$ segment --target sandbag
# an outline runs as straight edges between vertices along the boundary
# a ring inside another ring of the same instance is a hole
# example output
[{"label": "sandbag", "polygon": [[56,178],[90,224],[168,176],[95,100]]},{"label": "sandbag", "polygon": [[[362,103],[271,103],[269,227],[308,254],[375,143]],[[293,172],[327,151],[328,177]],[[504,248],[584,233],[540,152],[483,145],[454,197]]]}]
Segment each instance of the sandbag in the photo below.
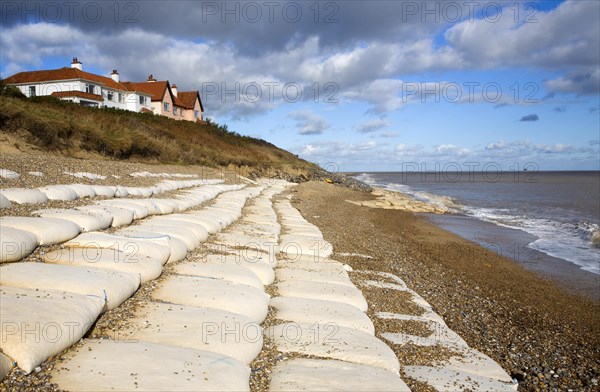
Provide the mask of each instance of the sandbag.
[{"label": "sandbag", "polygon": [[183,260],[187,255],[188,249],[185,243],[178,238],[149,231],[145,231],[143,227],[135,226],[130,228],[126,228],[127,231],[117,231],[115,234],[127,237],[141,238],[151,240],[156,240],[161,244],[166,244],[170,250],[170,254],[167,263]]},{"label": "sandbag", "polygon": [[76,192],[79,198],[91,198],[96,196],[96,193],[94,189],[91,185],[81,184],[67,184],[69,185],[64,185]]},{"label": "sandbag", "polygon": [[9,208],[11,207],[11,203],[9,199],[0,192],[0,209]]},{"label": "sandbag", "polygon": [[410,392],[408,386],[395,374],[386,370],[376,367],[334,360],[326,360],[297,358],[277,363],[271,374],[270,391],[276,392],[299,391],[310,391],[319,392],[324,391],[387,392]]},{"label": "sandbag", "polygon": [[79,199],[79,195],[71,188],[67,186],[63,185],[52,185],[48,186],[37,188],[46,195],[49,200],[69,201],[73,201]]},{"label": "sandbag", "polygon": [[216,353],[153,343],[141,342],[86,339],[83,346],[67,354],[64,360],[58,362],[52,371],[52,382],[57,384],[60,389],[80,391],[130,391],[134,390],[149,391],[248,391],[250,370],[246,365],[232,358]]},{"label": "sandbag", "polygon": [[170,251],[167,239],[155,238],[150,239],[142,237],[135,237],[131,236],[127,237],[120,235],[116,235],[98,232],[93,232],[89,233],[84,233],[64,244],[65,247],[103,248],[113,249],[134,255],[146,256],[157,260],[163,264],[169,259]]},{"label": "sandbag", "polygon": [[13,368],[13,361],[11,358],[0,352],[0,381],[2,381],[6,376]]},{"label": "sandbag", "polygon": [[136,274],[107,270],[99,268],[89,268],[77,266],[30,262],[8,264],[0,268],[0,285],[32,289],[53,290],[60,290],[85,295],[93,295],[106,300],[106,309],[112,309],[119,305],[131,296],[136,291],[140,284],[140,277]]},{"label": "sandbag", "polygon": [[44,261],[51,263],[67,265],[79,266],[87,268],[101,268],[110,270],[121,271],[139,275],[142,283],[155,279],[162,273],[162,263],[159,259],[138,254],[127,253],[112,249],[100,248],[74,248],[63,248],[44,253],[41,257]]},{"label": "sandbag", "polygon": [[114,340],[132,340],[162,344],[208,351],[226,355],[244,363],[248,364],[261,352],[263,341],[263,331],[259,324],[242,315],[218,309],[186,306],[149,301],[144,301],[137,306],[135,316],[129,319],[123,328],[108,333]]},{"label": "sandbag", "polygon": [[276,309],[276,319],[300,323],[314,324],[316,323],[324,325],[329,323],[343,327],[352,328],[374,335],[374,325],[368,316],[363,312],[354,306],[339,302],[293,297],[280,297],[271,298],[270,306]]},{"label": "sandbag", "polygon": [[56,290],[44,290],[8,287],[2,286],[0,292],[2,299],[2,305],[0,309],[0,328],[2,339],[0,343],[0,347],[4,353],[14,360],[21,369],[28,373],[49,357],[58,353],[79,341],[99,315],[104,305],[104,299],[96,296],[88,296]]},{"label": "sandbag", "polygon": [[298,281],[289,281],[277,283],[277,289],[280,295],[284,296],[325,300],[339,302],[348,304],[356,307],[362,311],[367,311],[368,305],[360,290],[355,287],[339,284],[296,280]]},{"label": "sandbag", "polygon": [[173,267],[173,271],[178,274],[224,280],[236,283],[240,283],[254,287],[258,289],[264,289],[263,284],[257,275],[248,268],[240,265],[222,264],[214,264],[204,263],[200,261],[193,262],[179,263]]},{"label": "sandbag", "polygon": [[0,227],[0,262],[9,262],[21,260],[33,252],[38,245],[37,238],[33,233],[26,231],[10,227]]},{"label": "sandbag", "polygon": [[113,217],[108,212],[96,211],[84,211],[73,209],[46,209],[42,210],[34,211],[33,214],[43,217],[50,218],[57,218],[70,221],[78,225],[83,232],[99,230],[105,229],[111,226]]},{"label": "sandbag", "polygon": [[83,211],[96,212],[107,213],[111,215],[113,219],[112,220],[111,227],[117,227],[130,225],[134,219],[134,211],[129,209],[102,205],[88,205],[90,206],[77,207],[76,209]]},{"label": "sandbag", "polygon": [[184,305],[220,309],[243,315],[258,323],[262,322],[266,316],[268,309],[269,296],[263,291],[250,286],[219,280],[189,276],[171,275],[161,282],[155,291],[151,294],[153,299]]},{"label": "sandbag", "polygon": [[3,196],[11,202],[19,204],[39,204],[47,202],[48,200],[47,196],[42,192],[36,189],[14,188],[4,189],[0,191]]},{"label": "sandbag", "polygon": [[264,333],[273,340],[278,350],[287,353],[294,353],[334,359],[366,365],[379,367],[398,375],[400,366],[396,354],[383,342],[372,335],[358,330],[329,324],[283,323],[268,328]]},{"label": "sandbag", "polygon": [[48,245],[61,243],[77,236],[80,232],[80,227],[76,224],[68,220],[54,218],[20,217],[11,217],[9,216],[0,218],[0,232],[5,227],[10,227],[29,232],[35,235],[39,245]]}]

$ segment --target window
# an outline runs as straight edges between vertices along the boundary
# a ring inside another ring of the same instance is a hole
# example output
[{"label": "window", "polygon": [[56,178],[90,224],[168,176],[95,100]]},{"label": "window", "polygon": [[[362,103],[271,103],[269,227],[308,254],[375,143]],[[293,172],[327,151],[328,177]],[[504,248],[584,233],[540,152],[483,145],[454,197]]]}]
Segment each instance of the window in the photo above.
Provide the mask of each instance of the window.
[{"label": "window", "polygon": [[194,116],[195,118],[199,118],[199,111],[197,110],[194,111]]},{"label": "window", "polygon": [[118,102],[122,103],[124,102],[124,98],[122,93],[118,93]]},{"label": "window", "polygon": [[146,105],[146,97],[144,96],[139,96],[139,103],[142,105]]},{"label": "window", "polygon": [[92,84],[86,84],[85,87],[85,91],[86,93],[95,94],[95,86]]},{"label": "window", "polygon": [[173,110],[173,115],[177,115],[177,109],[175,106]]},{"label": "window", "polygon": [[36,87],[34,86],[29,86],[29,96],[31,97],[35,97],[36,95]]},{"label": "window", "polygon": [[168,112],[170,110],[169,108],[169,104],[168,102],[164,102],[163,105],[163,110]]},{"label": "window", "polygon": [[112,91],[108,91],[107,94],[107,99],[110,101],[114,101],[114,92]]}]

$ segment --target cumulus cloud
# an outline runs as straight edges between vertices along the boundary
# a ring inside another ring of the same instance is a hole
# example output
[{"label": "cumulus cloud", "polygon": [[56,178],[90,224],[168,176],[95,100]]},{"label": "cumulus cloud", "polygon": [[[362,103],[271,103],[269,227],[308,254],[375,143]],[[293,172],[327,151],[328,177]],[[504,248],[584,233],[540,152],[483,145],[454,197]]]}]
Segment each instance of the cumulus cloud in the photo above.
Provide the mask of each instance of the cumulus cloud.
[{"label": "cumulus cloud", "polygon": [[573,72],[555,79],[549,80],[545,83],[547,89],[553,91],[565,93],[572,93],[578,95],[583,95],[600,94],[600,69],[597,68],[592,70],[580,72]]},{"label": "cumulus cloud", "polygon": [[373,133],[378,131],[390,125],[389,121],[382,118],[378,118],[365,122],[354,127],[357,132],[362,133]]},{"label": "cumulus cloud", "polygon": [[386,138],[394,138],[399,136],[399,133],[397,132],[382,132],[380,135],[381,137]]},{"label": "cumulus cloud", "polygon": [[[149,73],[176,83],[182,88],[202,90],[207,112],[216,116],[243,119],[266,113],[281,105],[299,102],[322,101],[331,94],[343,104],[351,102],[367,103],[368,112],[380,115],[403,108],[407,103],[417,101],[421,95],[406,96],[404,79],[409,75],[438,72],[523,67],[557,72],[544,84],[549,93],[598,94],[600,82],[599,62],[600,26],[597,16],[600,11],[599,2],[567,0],[548,12],[535,12],[536,23],[515,22],[512,10],[504,8],[502,19],[493,23],[477,17],[471,21],[462,2],[453,3],[461,8],[462,17],[452,22],[443,17],[438,21],[419,12],[412,14],[406,9],[411,4],[421,8],[424,3],[379,1],[361,2],[277,2],[271,22],[265,4],[253,2],[262,12],[258,23],[249,22],[249,3],[171,1],[167,2],[120,2],[122,20],[133,11],[134,23],[115,23],[112,3],[79,1],[73,20],[24,24],[18,12],[4,14],[0,44],[2,52],[3,77],[24,69],[38,68],[47,59],[79,57],[87,64],[109,71],[118,67],[123,79],[144,80]],[[87,3],[103,6],[101,20],[92,23],[83,16],[81,10]],[[282,15],[283,7],[302,7],[302,19],[292,23]],[[303,92],[297,102],[282,90],[287,83],[298,85]],[[502,7],[514,7],[513,1],[499,1]],[[256,99],[254,85],[260,86],[260,99]],[[226,7],[235,8],[233,15],[224,11]],[[319,95],[310,90],[316,83]],[[136,5],[133,9],[124,9],[126,4]],[[329,15],[334,23],[323,23]],[[499,108],[508,102],[494,102]],[[24,8],[21,2],[10,2]],[[476,9],[486,6],[483,1]]]},{"label": "cumulus cloud", "polygon": [[557,113],[563,113],[567,111],[566,106],[558,106],[554,108],[553,107],[553,111]]},{"label": "cumulus cloud", "polygon": [[286,116],[296,121],[296,126],[298,130],[298,134],[303,135],[319,135],[323,133],[326,129],[330,127],[326,120],[322,117],[309,110],[301,110],[297,111],[291,112]]},{"label": "cumulus cloud", "polygon": [[536,114],[531,114],[520,117],[522,118],[518,121],[523,122],[535,122],[539,120],[539,116]]}]

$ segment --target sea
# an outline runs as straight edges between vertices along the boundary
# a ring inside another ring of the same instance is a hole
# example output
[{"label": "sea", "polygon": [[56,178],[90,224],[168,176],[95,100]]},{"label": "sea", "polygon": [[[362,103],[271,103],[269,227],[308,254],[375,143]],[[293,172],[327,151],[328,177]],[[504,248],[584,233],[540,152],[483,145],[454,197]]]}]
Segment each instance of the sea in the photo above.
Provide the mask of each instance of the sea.
[{"label": "sea", "polygon": [[568,267],[574,267],[588,274],[600,275],[600,171],[523,172],[489,173],[475,172],[424,172],[420,173],[382,172],[354,174],[355,178],[371,185],[407,194],[416,199],[446,208],[449,213],[441,215],[428,214],[428,219],[445,229],[498,253],[539,269],[544,269],[544,263]]}]

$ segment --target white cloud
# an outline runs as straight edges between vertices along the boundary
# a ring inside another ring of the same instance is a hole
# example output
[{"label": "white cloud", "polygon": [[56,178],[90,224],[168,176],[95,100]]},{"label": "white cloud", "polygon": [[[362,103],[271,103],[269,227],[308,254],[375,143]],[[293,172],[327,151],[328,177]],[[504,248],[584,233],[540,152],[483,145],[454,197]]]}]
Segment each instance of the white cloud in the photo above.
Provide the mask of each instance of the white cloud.
[{"label": "white cloud", "polygon": [[326,129],[330,127],[326,120],[322,117],[309,110],[304,109],[288,113],[286,117],[296,120],[296,126],[298,130],[298,134],[303,135],[319,135],[323,133]]},{"label": "white cloud", "polygon": [[365,122],[354,127],[357,132],[362,133],[373,133],[378,131],[390,125],[389,121],[382,118],[378,118]]}]

